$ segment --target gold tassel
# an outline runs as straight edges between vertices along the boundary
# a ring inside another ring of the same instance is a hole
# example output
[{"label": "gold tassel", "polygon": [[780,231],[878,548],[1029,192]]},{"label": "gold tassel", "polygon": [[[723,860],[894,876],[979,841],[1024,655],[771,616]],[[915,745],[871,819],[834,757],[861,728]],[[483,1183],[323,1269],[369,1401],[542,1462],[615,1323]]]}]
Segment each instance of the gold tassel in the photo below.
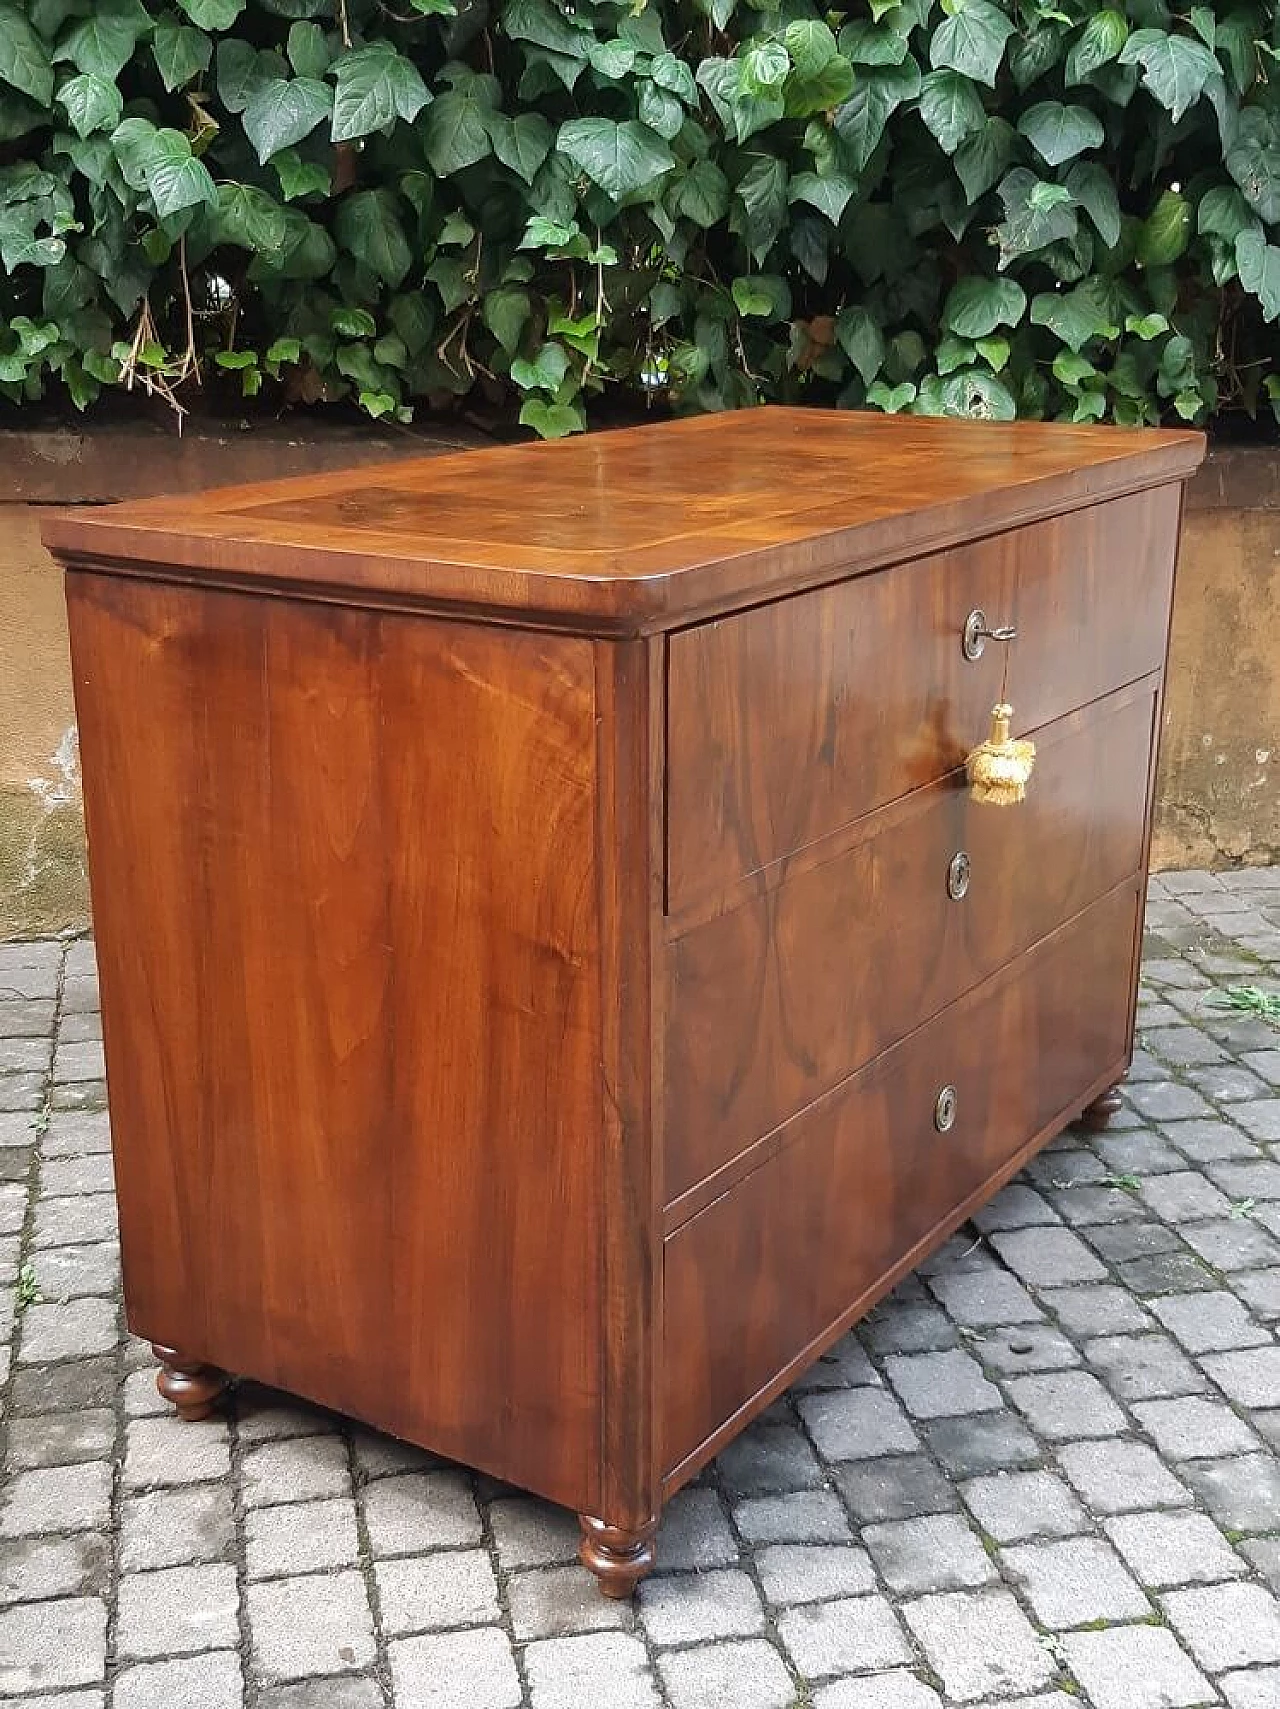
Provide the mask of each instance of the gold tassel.
[{"label": "gold tassel", "polygon": [[972,798],[978,802],[1001,806],[1016,804],[1025,798],[1026,786],[1034,767],[1035,747],[1031,741],[1010,739],[1011,705],[1002,702],[993,707],[990,736],[970,752],[966,760],[966,769]]}]

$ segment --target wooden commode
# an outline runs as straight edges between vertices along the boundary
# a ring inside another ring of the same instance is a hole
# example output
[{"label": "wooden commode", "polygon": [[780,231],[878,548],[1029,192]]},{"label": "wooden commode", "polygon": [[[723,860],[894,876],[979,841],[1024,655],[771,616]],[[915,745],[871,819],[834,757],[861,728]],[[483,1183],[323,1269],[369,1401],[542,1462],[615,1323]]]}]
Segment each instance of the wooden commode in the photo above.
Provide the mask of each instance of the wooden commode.
[{"label": "wooden commode", "polygon": [[[45,537],[66,571],[129,1324],[158,1348],[161,1390],[190,1418],[210,1410],[228,1370],[271,1383],[573,1508],[582,1516],[582,1557],[609,1595],[626,1595],[651,1565],[661,1503],[1069,1121],[1105,1122],[1130,1056],[1154,767],[1182,489],[1204,452],[1197,433],[981,423],[772,408],[56,516]],[[1038,750],[1025,801],[1005,809],[973,800],[963,764],[1004,697]]]}]

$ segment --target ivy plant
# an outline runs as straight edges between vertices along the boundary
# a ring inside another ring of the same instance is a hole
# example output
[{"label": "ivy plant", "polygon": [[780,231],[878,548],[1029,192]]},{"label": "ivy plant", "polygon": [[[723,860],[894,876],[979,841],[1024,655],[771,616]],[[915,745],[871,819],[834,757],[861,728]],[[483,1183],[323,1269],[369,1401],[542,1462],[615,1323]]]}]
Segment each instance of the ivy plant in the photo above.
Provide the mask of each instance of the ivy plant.
[{"label": "ivy plant", "polygon": [[773,400],[958,415],[1149,423],[1280,412],[1280,19],[1260,0],[1179,9],[1151,0],[1121,8],[1069,0],[874,0],[828,10],[806,0],[161,0],[0,0],[0,398],[19,406],[47,396],[86,408],[114,388],[141,388],[183,410],[252,397],[264,408],[349,400],[375,418],[460,407],[555,437],[582,429],[599,407],[713,409]]}]

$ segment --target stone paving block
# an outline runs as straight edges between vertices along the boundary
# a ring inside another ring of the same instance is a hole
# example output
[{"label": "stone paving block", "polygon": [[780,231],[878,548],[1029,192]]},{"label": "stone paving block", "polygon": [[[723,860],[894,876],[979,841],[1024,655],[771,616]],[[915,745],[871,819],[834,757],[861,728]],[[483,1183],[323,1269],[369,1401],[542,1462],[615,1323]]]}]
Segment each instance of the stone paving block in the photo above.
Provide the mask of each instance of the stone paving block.
[{"label": "stone paving block", "polygon": [[1178,1251],[1120,1264],[1117,1272],[1123,1285],[1131,1289],[1145,1301],[1163,1294],[1216,1289],[1221,1283],[1211,1270],[1190,1252]]},{"label": "stone paving block", "polygon": [[1230,1531],[1243,1533],[1274,1530],[1280,1513],[1280,1466],[1273,1455],[1256,1453],[1215,1461],[1192,1462],[1180,1468],[1181,1474],[1220,1525]]},{"label": "stone paving block", "polygon": [[107,1409],[87,1409],[78,1413],[15,1418],[10,1425],[5,1461],[10,1471],[69,1464],[111,1458],[115,1434],[115,1417]]},{"label": "stone paving block", "polygon": [[1239,1351],[1217,1353],[1202,1356],[1200,1363],[1211,1378],[1236,1404],[1246,1408],[1280,1408],[1280,1345],[1273,1344]]},{"label": "stone paving block", "polygon": [[1248,1307],[1264,1321],[1270,1323],[1280,1319],[1280,1267],[1238,1275],[1232,1278],[1232,1286]]},{"label": "stone paving block", "polygon": [[672,1709],[791,1709],[795,1702],[795,1686],[776,1649],[761,1639],[739,1643],[729,1643],[668,1654],[659,1658],[659,1668]]},{"label": "stone paving block", "polygon": [[869,1388],[804,1396],[799,1403],[800,1411],[819,1451],[825,1458],[840,1461],[919,1451],[919,1441],[904,1412],[893,1397],[882,1391]]},{"label": "stone paving block", "polygon": [[783,1611],[778,1620],[778,1629],[795,1669],[807,1680],[816,1680],[851,1671],[888,1668],[913,1662],[912,1650],[890,1603],[877,1595],[801,1606]]},{"label": "stone paving block", "polygon": [[113,1240],[56,1249],[44,1249],[34,1259],[33,1266],[42,1297],[50,1301],[73,1300],[89,1295],[105,1295],[116,1296],[120,1285],[120,1264],[118,1243]]},{"label": "stone paving block", "polygon": [[42,1249],[117,1239],[118,1232],[116,1202],[113,1194],[99,1193],[72,1197],[42,1199],[36,1207],[31,1243],[37,1253]]},{"label": "stone paving block", "polygon": [[1087,1361],[1101,1376],[1111,1393],[1124,1402],[1183,1395],[1203,1391],[1206,1386],[1202,1374],[1184,1355],[1170,1338],[1161,1334],[1106,1337],[1087,1342],[1083,1351]]},{"label": "stone paving block", "polygon": [[1260,1155],[1256,1145],[1233,1123],[1222,1117],[1165,1123],[1162,1130],[1166,1138],[1190,1161],[1201,1164],[1235,1159],[1256,1160]]},{"label": "stone paving block", "polygon": [[[11,1038],[31,1037],[40,1038],[52,1032],[55,1004],[49,997],[24,999],[20,997],[8,998],[0,995],[0,1037]],[[8,987],[0,986],[0,992],[8,991]]]},{"label": "stone paving block", "polygon": [[1030,1543],[1002,1549],[1000,1557],[1005,1574],[1022,1592],[1039,1623],[1051,1629],[1060,1630],[1100,1621],[1124,1621],[1150,1617],[1151,1603],[1108,1544],[1095,1537],[1077,1537],[1058,1541]]},{"label": "stone paving block", "polygon": [[1256,1161],[1230,1161],[1208,1165],[1206,1172],[1230,1202],[1237,1202],[1249,1198],[1263,1201],[1280,1199],[1280,1163],[1269,1158]]},{"label": "stone paving block", "polygon": [[355,1504],[351,1496],[260,1508],[245,1515],[245,1547],[248,1576],[253,1579],[293,1575],[313,1571],[321,1571],[355,1565],[359,1554]]},{"label": "stone paving block", "polygon": [[1153,1176],[1143,1180],[1139,1189],[1144,1200],[1159,1217],[1176,1225],[1195,1220],[1209,1220],[1227,1216],[1230,1211],[1230,1200],[1197,1171],[1184,1170],[1179,1172]]},{"label": "stone paving block", "polygon": [[1133,1222],[1143,1219],[1145,1212],[1142,1204],[1132,1191],[1115,1185],[1102,1184],[1095,1186],[1079,1185],[1053,1194],[1053,1201],[1063,1220],[1073,1228],[1085,1229],[1098,1226]]},{"label": "stone paving block", "polygon": [[1211,1520],[1201,1513],[1185,1512],[1143,1512],[1115,1518],[1104,1523],[1104,1530],[1142,1584],[1154,1588],[1176,1587],[1196,1583],[1208,1583],[1243,1576],[1248,1568]]},{"label": "stone paving block", "polygon": [[40,1169],[40,1192],[46,1197],[60,1197],[114,1192],[114,1178],[110,1153],[86,1153],[77,1156],[49,1158]]},{"label": "stone paving block", "polygon": [[25,1185],[29,1178],[32,1161],[35,1155],[35,1146],[25,1142],[14,1144],[6,1144],[0,1133],[0,1181]]},{"label": "stone paving block", "polygon": [[[612,1629],[630,1629],[634,1619],[631,1602],[602,1597],[592,1576],[576,1564],[527,1569],[514,1573],[506,1581],[506,1594],[513,1633],[518,1642]],[[452,1557],[440,1556],[442,1563]]]},{"label": "stone paving block", "polygon": [[1063,1369],[1079,1365],[1082,1357],[1074,1344],[1058,1330],[1041,1323],[993,1328],[974,1336],[970,1343],[971,1350],[987,1369],[1003,1376],[1012,1376],[1040,1371]]},{"label": "stone paving block", "polygon": [[958,1349],[913,1355],[889,1355],[885,1361],[885,1369],[890,1383],[912,1417],[927,1419],[994,1410],[1004,1405],[1000,1392],[984,1376],[978,1363],[965,1352]]},{"label": "stone paving block", "polygon": [[1256,1435],[1224,1402],[1199,1397],[1135,1403],[1133,1412],[1160,1452],[1173,1461],[1210,1458],[1218,1456],[1245,1453],[1260,1446]]},{"label": "stone paving block", "polygon": [[91,1153],[104,1153],[110,1150],[110,1135],[108,1114],[104,1111],[56,1112],[52,1117],[41,1147],[45,1159]]},{"label": "stone paving block", "polygon": [[1265,1081],[1255,1073],[1234,1063],[1226,1062],[1188,1071],[1186,1080],[1206,1098],[1214,1102],[1227,1103],[1264,1096]]},{"label": "stone paving block", "polygon": [[1211,1106],[1194,1090],[1171,1081],[1161,1081],[1133,1086],[1127,1094],[1129,1100],[1142,1116],[1162,1124],[1174,1120],[1206,1118],[1212,1115]]},{"label": "stone paving block", "polygon": [[17,1415],[31,1415],[110,1406],[114,1401],[116,1389],[115,1360],[100,1356],[70,1363],[16,1369],[10,1394],[12,1410]]},{"label": "stone paving block", "polygon": [[890,1672],[837,1681],[820,1689],[813,1697],[814,1709],[943,1709],[942,1700],[933,1689],[913,1674],[900,1668]]},{"label": "stone paving block", "polygon": [[1211,1672],[1280,1662],[1280,1609],[1274,1596],[1260,1584],[1234,1583],[1172,1591],[1160,1598],[1166,1617],[1202,1667]]},{"label": "stone paving block", "polygon": [[133,1420],[127,1424],[123,1484],[127,1490],[195,1483],[227,1476],[230,1465],[229,1439],[224,1421],[212,1417],[193,1425],[168,1412],[158,1417]]},{"label": "stone paving block", "polygon": [[1005,1472],[968,1481],[961,1486],[961,1494],[982,1531],[998,1543],[1013,1543],[1039,1536],[1070,1536],[1088,1528],[1088,1516],[1068,1486],[1051,1471],[1020,1472]]},{"label": "stone paving block", "polygon": [[0,1694],[11,1697],[21,1693],[54,1693],[56,1702],[64,1690],[101,1681],[105,1668],[107,1612],[105,1604],[96,1598],[71,1598],[30,1603],[0,1610]]},{"label": "stone paving block", "polygon": [[[744,1498],[733,1506],[733,1522],[748,1545],[778,1543],[835,1543],[851,1540],[852,1533],[848,1516],[837,1496],[830,1490],[812,1490],[780,1495],[764,1495]],[[664,1535],[662,1556],[666,1559],[666,1543]]]},{"label": "stone paving block", "polygon": [[1143,1030],[1143,1044],[1165,1062],[1179,1069],[1215,1064],[1223,1060],[1224,1053],[1221,1047],[1195,1026],[1176,1025]]},{"label": "stone paving block", "polygon": [[1111,1284],[1043,1290],[1040,1299],[1058,1318],[1068,1333],[1084,1337],[1125,1333],[1150,1327],[1150,1318],[1141,1304],[1127,1291]]},{"label": "stone paving block", "polygon": [[227,1563],[173,1567],[155,1571],[122,1574],[119,1585],[116,1636],[117,1653],[123,1658],[157,1658],[234,1646],[239,1642],[237,1585],[235,1567]]},{"label": "stone paving block", "polygon": [[1091,1226],[1082,1230],[1082,1235],[1108,1266],[1123,1265],[1133,1260],[1164,1255],[1174,1255],[1185,1251],[1176,1232],[1165,1224],[1153,1218],[1128,1222],[1122,1225]]},{"label": "stone paving block", "polygon": [[447,1551],[424,1557],[378,1562],[375,1574],[383,1624],[388,1635],[395,1637],[419,1632],[490,1623],[500,1620],[496,1579],[487,1554],[482,1550]]},{"label": "stone paving block", "polygon": [[[447,1469],[450,1463],[414,1445],[371,1430],[357,1429],[351,1433],[353,1449],[360,1480],[366,1482],[402,1473]],[[313,1435],[335,1434],[342,1421],[335,1416],[285,1396],[278,1396],[274,1403],[256,1410],[251,1426],[254,1435],[262,1440]]]},{"label": "stone paving block", "polygon": [[124,1499],[120,1511],[121,1566],[128,1572],[229,1558],[233,1543],[234,1527],[230,1487],[224,1481],[157,1491]]},{"label": "stone paving block", "polygon": [[23,1073],[0,1076],[0,1112],[33,1112],[39,1109],[43,1100],[44,1076],[38,1073]]},{"label": "stone paving block", "polygon": [[102,1461],[66,1466],[35,1469],[17,1474],[9,1480],[0,1505],[0,1538],[107,1529],[110,1519],[111,1467]]},{"label": "stone paving block", "polygon": [[1245,1670],[1224,1676],[1219,1682],[1223,1694],[1230,1709],[1275,1709],[1275,1705],[1280,1702],[1280,1668],[1266,1668]]},{"label": "stone paving block", "polygon": [[1123,1415],[1095,1377],[1081,1371],[1066,1371],[1012,1379],[1007,1386],[1011,1398],[1036,1432],[1051,1442],[1090,1437],[1112,1437],[1125,1427]]},{"label": "stone paving block", "polygon": [[39,1037],[17,1037],[0,1034],[0,1076],[15,1073],[34,1073],[43,1075],[47,1069],[51,1052],[49,1040]]},{"label": "stone paving block", "polygon": [[[612,1709],[658,1709],[659,1698],[644,1647],[637,1637],[619,1632],[535,1642],[528,1647],[524,1656],[533,1709],[583,1709],[584,1705],[608,1703]],[[513,1709],[520,1701],[519,1681],[511,1664],[509,1677],[501,1666],[499,1645],[490,1637],[484,1655],[472,1671],[494,1678],[493,1709]],[[475,1703],[472,1692],[458,1698],[405,1695],[397,1653],[410,1645],[392,1646],[392,1667],[397,1689],[397,1709],[452,1709],[453,1702]],[[468,1675],[452,1675],[453,1659],[441,1659],[441,1668],[466,1684]],[[410,1640],[411,1644],[443,1643],[443,1640]],[[421,1666],[422,1676],[430,1677],[431,1666]]]},{"label": "stone paving block", "polygon": [[1069,1633],[1061,1641],[1072,1674],[1083,1687],[1094,1709],[1190,1709],[1217,1701],[1211,1684],[1180,1648],[1169,1631],[1147,1625],[1133,1625],[1105,1631]]},{"label": "stone paving block", "polygon": [[986,1205],[975,1211],[972,1220],[975,1227],[985,1234],[1001,1229],[1015,1229],[1033,1226],[1053,1226],[1059,1221],[1058,1214],[1042,1195],[1023,1182],[1017,1180],[1007,1185]]},{"label": "stone paving block", "polygon": [[1152,1302],[1152,1310],[1175,1338],[1191,1353],[1200,1354],[1269,1344],[1272,1340],[1270,1334],[1252,1319],[1234,1294],[1225,1290],[1216,1292],[1170,1295]]},{"label": "stone paving block", "polygon": [[714,1640],[725,1637],[753,1635],[762,1630],[765,1623],[759,1595],[749,1575],[739,1570],[719,1570],[690,1576],[655,1577],[642,1582],[639,1595],[639,1616],[652,1642],[661,1646]]},{"label": "stone paving block", "polygon": [[1221,1221],[1186,1226],[1181,1230],[1184,1240],[1209,1264],[1222,1272],[1263,1268],[1280,1264],[1280,1245],[1250,1218],[1243,1216]]},{"label": "stone paving block", "polygon": [[[793,1423],[776,1423],[759,1420],[722,1451],[717,1460],[720,1479],[725,1489],[734,1494],[773,1492],[818,1487],[823,1480],[822,1471],[808,1441]],[[801,1403],[801,1409],[807,1420],[812,1412],[822,1417],[839,1418],[845,1409],[860,1417],[862,1393],[848,1396],[835,1392],[816,1396]],[[868,1398],[878,1405],[875,1395]],[[887,1397],[880,1397],[891,1408]]]},{"label": "stone paving block", "polygon": [[1245,1052],[1243,1058],[1244,1063],[1259,1076],[1274,1085],[1280,1085],[1280,1046]]},{"label": "stone paving block", "polygon": [[954,1509],[957,1504],[954,1488],[932,1460],[921,1454],[852,1462],[836,1469],[836,1481],[855,1519],[862,1524]]},{"label": "stone paving block", "polygon": [[872,1365],[866,1351],[855,1333],[850,1333],[824,1354],[792,1384],[792,1392],[798,1394],[813,1390],[857,1386],[865,1384],[878,1385],[883,1381]]},{"label": "stone paving block", "polygon": [[58,1035],[61,1043],[73,1043],[102,1040],[102,1027],[100,1014],[92,1011],[64,1013],[59,1020]]},{"label": "stone paving block", "polygon": [[6,1540],[0,1552],[0,1605],[36,1602],[54,1598],[103,1596],[109,1591],[112,1569],[110,1539],[105,1535],[87,1532],[68,1537],[36,1537]]},{"label": "stone paving block", "polygon": [[929,1285],[945,1309],[957,1323],[971,1328],[1035,1321],[1043,1315],[1026,1290],[1015,1277],[999,1269],[989,1268],[971,1272],[947,1273],[931,1277]]},{"label": "stone paving block", "polygon": [[738,1563],[739,1548],[715,1488],[695,1488],[682,1489],[664,1510],[659,1548],[661,1566],[667,1570],[703,1570],[718,1565]]},{"label": "stone paving block", "polygon": [[[258,1709],[382,1709],[385,1701],[379,1685],[370,1677],[350,1674],[343,1677],[326,1677],[270,1687],[260,1691],[257,1700]],[[477,1707],[468,1699],[471,1709]]]},{"label": "stone paving block", "polygon": [[1070,1442],[1059,1449],[1058,1458],[1070,1483],[1092,1511],[1101,1514],[1112,1514],[1148,1508],[1191,1504],[1192,1495],[1149,1446],[1131,1440]]},{"label": "stone paving block", "polygon": [[1238,1544],[1239,1552],[1271,1587],[1273,1591],[1280,1593],[1280,1534],[1266,1537],[1242,1538]]},{"label": "stone paving block", "polygon": [[880,1356],[893,1352],[910,1353],[943,1350],[957,1344],[958,1334],[955,1325],[938,1306],[930,1304],[910,1304],[877,1309],[858,1326],[858,1332],[871,1352]]},{"label": "stone paving block", "polygon": [[133,1664],[116,1676],[113,1693],[113,1709],[187,1709],[241,1709],[244,1702],[243,1678],[240,1657],[233,1651],[220,1651],[171,1661]]},{"label": "stone paving block", "polygon": [[987,1584],[996,1578],[995,1568],[975,1534],[961,1518],[950,1514],[903,1520],[864,1528],[861,1536],[888,1588],[901,1594],[969,1588]]},{"label": "stone paving block", "polygon": [[1272,1098],[1251,1100],[1241,1103],[1234,1112],[1234,1118],[1253,1137],[1271,1144],[1280,1142],[1280,1098]]},{"label": "stone paving block", "polygon": [[111,1352],[118,1342],[118,1313],[114,1300],[88,1297],[55,1304],[32,1304],[24,1314],[19,1360],[25,1364],[44,1364]]},{"label": "stone paving block", "polygon": [[1114,1176],[1135,1174],[1146,1177],[1185,1168],[1185,1159],[1163,1137],[1153,1131],[1138,1130],[1129,1133],[1097,1135],[1095,1139],[1095,1150]]},{"label": "stone paving block", "polygon": [[402,1476],[381,1480],[366,1488],[363,1511],[374,1556],[393,1556],[416,1553],[433,1547],[475,1545],[481,1542],[481,1524],[470,1482],[462,1472],[440,1472]]},{"label": "stone paving block", "polygon": [[1050,1683],[1057,1670],[1054,1660],[1008,1590],[986,1590],[929,1596],[905,1606],[904,1616],[949,1698],[964,1704],[989,1696],[1006,1696],[1019,1691],[1025,1693]]},{"label": "stone paving block", "polygon": [[350,1571],[327,1575],[317,1575],[252,1583],[247,1588],[247,1608],[254,1662],[259,1676],[268,1681],[327,1675],[346,1668],[362,1668],[372,1663],[375,1653],[372,1619],[364,1583],[360,1573]]},{"label": "stone paving block", "polygon": [[926,1427],[927,1443],[946,1471],[954,1478],[971,1477],[994,1471],[1033,1465],[1043,1458],[1043,1449],[1022,1423],[1008,1411],[935,1421]]},{"label": "stone paving block", "polygon": [[253,1446],[244,1454],[241,1471],[243,1500],[247,1508],[263,1507],[282,1502],[295,1502],[350,1495],[352,1484],[346,1444],[339,1437],[323,1435],[268,1442]]},{"label": "stone paving block", "polygon": [[[765,1598],[772,1604],[791,1604],[826,1600],[872,1592],[876,1587],[876,1580],[866,1550],[851,1542],[841,1545],[780,1544],[761,1548],[756,1557],[756,1566]],[[863,1532],[864,1541],[869,1541],[872,1532]]]},{"label": "stone paving block", "polygon": [[[504,1571],[525,1567],[570,1562],[576,1559],[580,1536],[576,1518],[565,1510],[534,1498],[522,1496],[493,1502],[489,1510],[489,1518],[500,1563]],[[676,1507],[674,1501],[665,1512],[669,1513]]]}]

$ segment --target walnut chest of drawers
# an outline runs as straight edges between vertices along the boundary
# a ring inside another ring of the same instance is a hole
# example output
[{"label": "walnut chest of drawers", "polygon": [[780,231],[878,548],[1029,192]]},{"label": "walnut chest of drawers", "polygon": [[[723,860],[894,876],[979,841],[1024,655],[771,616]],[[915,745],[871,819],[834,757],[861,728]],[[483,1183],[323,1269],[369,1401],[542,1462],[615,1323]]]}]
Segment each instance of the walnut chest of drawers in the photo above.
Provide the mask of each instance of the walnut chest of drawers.
[{"label": "walnut chest of drawers", "polygon": [[[582,1516],[584,1563],[617,1595],[648,1570],[661,1503],[1050,1137],[1085,1111],[1104,1121],[1130,1054],[1154,760],[1183,483],[1203,455],[1199,435],[767,409],[55,517],[46,535],[67,576],[127,1302],[131,1327],[157,1345],[161,1390],[193,1419],[211,1408],[226,1370],[268,1381],[571,1507]],[[1026,802],[1003,810],[970,799],[962,760],[984,734],[1005,674],[1017,730],[1039,747]]]}]

